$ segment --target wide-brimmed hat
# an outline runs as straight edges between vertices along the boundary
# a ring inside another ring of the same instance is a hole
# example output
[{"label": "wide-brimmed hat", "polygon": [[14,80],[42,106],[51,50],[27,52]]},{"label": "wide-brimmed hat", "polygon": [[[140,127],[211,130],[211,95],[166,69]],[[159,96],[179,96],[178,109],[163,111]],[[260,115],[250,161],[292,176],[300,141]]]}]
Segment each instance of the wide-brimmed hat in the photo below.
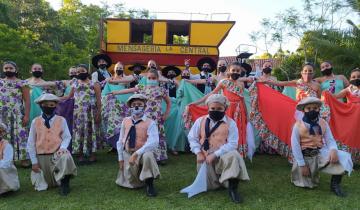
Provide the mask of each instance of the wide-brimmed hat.
[{"label": "wide-brimmed hat", "polygon": [[130,107],[132,101],[136,99],[143,100],[143,101],[147,101],[147,97],[145,95],[141,94],[135,94],[131,96],[128,98],[128,99],[126,103],[128,107],[129,106]]},{"label": "wide-brimmed hat", "polygon": [[106,54],[99,54],[95,56],[92,59],[92,63],[94,67],[98,68],[98,61],[102,59],[106,61],[107,65],[105,66],[108,68],[112,65],[112,61],[110,57]]},{"label": "wide-brimmed hat", "polygon": [[198,61],[197,66],[197,67],[201,72],[202,68],[202,67],[204,63],[208,63],[210,66],[210,72],[213,72],[216,68],[217,65],[214,60],[208,57],[203,57],[205,58],[202,58]]},{"label": "wide-brimmed hat", "polygon": [[46,94],[43,94],[36,99],[35,102],[35,103],[39,104],[45,101],[50,101],[59,102],[60,100],[60,98],[53,94],[48,93],[44,93]]},{"label": "wide-brimmed hat", "polygon": [[162,69],[162,75],[165,77],[167,77],[168,72],[171,70],[175,72],[176,76],[176,77],[180,75],[181,74],[181,70],[175,66],[166,66],[166,67]]},{"label": "wide-brimmed hat", "polygon": [[210,95],[207,99],[205,103],[207,106],[212,103],[219,103],[225,106],[226,107],[230,106],[229,105],[229,102],[227,98],[221,94],[214,94]]},{"label": "wide-brimmed hat", "polygon": [[298,103],[296,107],[297,110],[302,111],[303,111],[305,106],[309,104],[318,104],[320,106],[322,105],[322,101],[319,99],[315,97],[307,97],[303,99],[299,102]]},{"label": "wide-brimmed hat", "polygon": [[133,71],[135,67],[139,67],[141,71],[145,70],[147,68],[145,66],[139,63],[135,63],[134,65],[129,67],[128,69],[131,71]]}]

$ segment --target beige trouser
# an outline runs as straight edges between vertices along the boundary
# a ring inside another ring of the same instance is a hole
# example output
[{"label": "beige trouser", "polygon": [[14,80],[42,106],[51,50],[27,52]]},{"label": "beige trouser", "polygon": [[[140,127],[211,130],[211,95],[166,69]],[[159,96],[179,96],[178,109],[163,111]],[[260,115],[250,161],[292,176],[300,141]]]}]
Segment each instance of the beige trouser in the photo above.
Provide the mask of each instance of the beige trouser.
[{"label": "beige trouser", "polygon": [[11,191],[15,191],[19,189],[20,187],[20,185],[17,170],[16,168],[12,163],[11,167],[7,168],[0,168],[0,194],[2,194]]},{"label": "beige trouser", "polygon": [[[249,178],[244,160],[243,159],[238,152],[234,150],[223,155],[218,158],[214,161],[212,165],[207,165],[207,189],[209,190],[218,188],[222,186],[228,187],[228,182],[225,182],[229,179],[249,180]],[[197,163],[197,169],[199,171],[201,164]]]},{"label": "beige trouser", "polygon": [[151,178],[158,178],[160,175],[159,169],[153,152],[147,152],[137,158],[135,164],[131,165],[129,163],[129,159],[131,154],[127,152],[124,152],[124,167],[121,171],[119,168],[119,172],[115,182],[120,186],[130,188],[138,188],[144,186],[144,180]]},{"label": "beige trouser", "polygon": [[59,185],[61,180],[62,179],[67,175],[71,175],[76,176],[77,174],[77,169],[73,159],[70,153],[68,152],[63,154],[59,156],[56,152],[52,155],[37,155],[38,162],[42,171],[43,171],[44,177],[48,185],[48,187],[55,187]]},{"label": "beige trouser", "polygon": [[332,164],[326,159],[319,154],[317,156],[311,157],[305,157],[304,155],[305,164],[309,167],[310,171],[310,175],[307,177],[303,176],[301,171],[301,167],[297,165],[296,161],[294,161],[291,173],[291,182],[295,185],[299,187],[306,187],[311,188],[316,187],[319,183],[319,171],[332,175],[340,175],[344,174],[345,170],[341,164],[340,163]]}]

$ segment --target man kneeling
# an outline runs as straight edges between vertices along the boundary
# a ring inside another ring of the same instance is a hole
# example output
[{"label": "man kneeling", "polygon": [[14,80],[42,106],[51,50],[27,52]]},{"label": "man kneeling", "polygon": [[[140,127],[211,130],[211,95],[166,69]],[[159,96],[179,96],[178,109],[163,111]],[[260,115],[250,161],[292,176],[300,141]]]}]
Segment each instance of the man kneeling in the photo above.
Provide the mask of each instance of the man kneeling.
[{"label": "man kneeling", "polygon": [[225,112],[229,104],[227,98],[219,94],[213,94],[207,99],[206,104],[208,107],[209,114],[196,120],[189,133],[188,137],[191,149],[192,152],[197,155],[197,165],[199,170],[201,164],[206,160],[207,166],[207,189],[214,189],[218,188],[222,185],[228,188],[229,194],[233,202],[238,203],[242,202],[242,198],[237,191],[239,180],[249,180],[249,178],[244,161],[237,150],[238,144],[238,129],[235,121],[225,115]]},{"label": "man kneeling", "polygon": [[20,185],[16,167],[14,166],[13,159],[14,153],[12,145],[6,140],[2,137],[6,136],[6,132],[8,132],[7,126],[4,123],[0,122],[0,195],[11,191],[17,191],[20,187]]},{"label": "man kneeling", "polygon": [[48,187],[55,187],[60,185],[60,195],[66,195],[70,192],[69,183],[71,177],[77,175],[77,169],[70,153],[67,149],[71,140],[71,136],[66,121],[63,117],[56,115],[55,111],[59,98],[52,94],[42,94],[35,102],[39,104],[42,110],[42,116],[37,117],[32,121],[27,145],[27,149],[32,163],[32,171],[36,173],[42,173]]},{"label": "man kneeling", "polygon": [[135,94],[128,99],[127,104],[130,108],[131,113],[131,117],[125,117],[122,123],[119,138],[117,144],[119,167],[120,168],[116,182],[119,186],[130,188],[138,188],[143,186],[145,181],[146,187],[146,192],[147,196],[152,197],[156,196],[156,192],[153,183],[154,178],[158,178],[160,174],[154,154],[155,149],[158,147],[159,141],[159,134],[157,126],[153,120],[146,118],[144,113],[146,102],[146,96],[139,94]]},{"label": "man kneeling", "polygon": [[322,103],[318,98],[312,97],[307,97],[300,101],[297,106],[297,110],[304,112],[303,120],[298,120],[295,124],[292,132],[291,143],[294,160],[291,175],[291,181],[295,186],[313,188],[319,184],[319,171],[332,175],[330,188],[337,196],[344,197],[345,195],[340,187],[342,176],[346,171],[351,172],[352,170],[352,164],[351,155],[348,153],[337,149],[337,145],[327,122],[319,117],[319,113]]}]

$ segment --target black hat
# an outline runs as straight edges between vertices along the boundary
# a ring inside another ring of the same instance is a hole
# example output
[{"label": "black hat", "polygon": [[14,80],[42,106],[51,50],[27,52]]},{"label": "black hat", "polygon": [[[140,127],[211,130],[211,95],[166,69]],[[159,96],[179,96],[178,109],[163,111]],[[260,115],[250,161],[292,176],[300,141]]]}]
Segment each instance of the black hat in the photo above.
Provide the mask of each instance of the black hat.
[{"label": "black hat", "polygon": [[134,65],[128,68],[130,71],[133,71],[135,67],[139,67],[141,70],[142,71],[146,69],[146,67],[139,63],[135,63]]},{"label": "black hat", "polygon": [[202,67],[204,63],[208,63],[209,64],[211,69],[210,72],[213,72],[216,68],[216,64],[214,60],[208,57],[203,57],[205,58],[202,58],[198,61],[197,66],[197,67],[201,72],[202,68]]},{"label": "black hat", "polygon": [[106,54],[99,54],[95,56],[92,59],[92,63],[94,67],[98,68],[98,61],[101,59],[105,60],[107,64],[106,68],[107,67],[108,68],[112,65],[112,61],[110,57]]},{"label": "black hat", "polygon": [[175,66],[171,65],[173,66],[166,66],[166,67],[162,69],[162,75],[165,77],[167,77],[168,72],[171,70],[175,72],[176,76],[179,76],[181,74],[181,70]]}]

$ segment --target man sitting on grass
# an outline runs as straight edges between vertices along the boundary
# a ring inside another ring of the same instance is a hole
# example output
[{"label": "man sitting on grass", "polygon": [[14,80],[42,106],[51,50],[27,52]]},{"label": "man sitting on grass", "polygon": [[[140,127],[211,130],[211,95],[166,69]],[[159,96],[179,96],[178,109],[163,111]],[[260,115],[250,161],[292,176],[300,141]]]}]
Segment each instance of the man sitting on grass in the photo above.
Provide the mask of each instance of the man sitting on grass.
[{"label": "man sitting on grass", "polygon": [[296,108],[304,113],[303,119],[296,122],[293,128],[291,139],[291,143],[294,160],[291,175],[291,180],[294,185],[300,187],[315,188],[319,183],[319,171],[332,175],[331,180],[330,188],[337,196],[344,197],[345,195],[340,187],[342,176],[346,171],[351,172],[352,170],[352,164],[351,155],[346,152],[338,150],[337,145],[327,122],[319,117],[319,113],[322,103],[318,98],[312,97],[306,97],[298,103]]},{"label": "man sitting on grass", "polygon": [[127,102],[127,106],[130,107],[131,116],[124,119],[121,125],[120,136],[117,144],[119,167],[120,168],[116,182],[119,186],[130,188],[138,188],[143,186],[145,181],[147,197],[156,197],[156,192],[153,183],[154,178],[158,178],[160,175],[159,169],[154,154],[154,152],[158,146],[159,142],[159,134],[157,126],[153,120],[147,118],[144,114],[146,103],[146,97],[141,94],[135,94],[129,98]]},{"label": "man sitting on grass", "polygon": [[244,161],[237,150],[238,144],[238,129],[235,121],[225,115],[225,111],[229,105],[227,98],[220,94],[213,94],[207,99],[206,104],[208,107],[208,115],[201,117],[196,120],[189,133],[188,137],[191,149],[192,152],[197,155],[198,170],[203,162],[207,162],[207,189],[215,189],[224,186],[228,187],[229,194],[233,202],[238,203],[242,202],[242,198],[237,191],[239,180],[249,180],[249,178]]}]

